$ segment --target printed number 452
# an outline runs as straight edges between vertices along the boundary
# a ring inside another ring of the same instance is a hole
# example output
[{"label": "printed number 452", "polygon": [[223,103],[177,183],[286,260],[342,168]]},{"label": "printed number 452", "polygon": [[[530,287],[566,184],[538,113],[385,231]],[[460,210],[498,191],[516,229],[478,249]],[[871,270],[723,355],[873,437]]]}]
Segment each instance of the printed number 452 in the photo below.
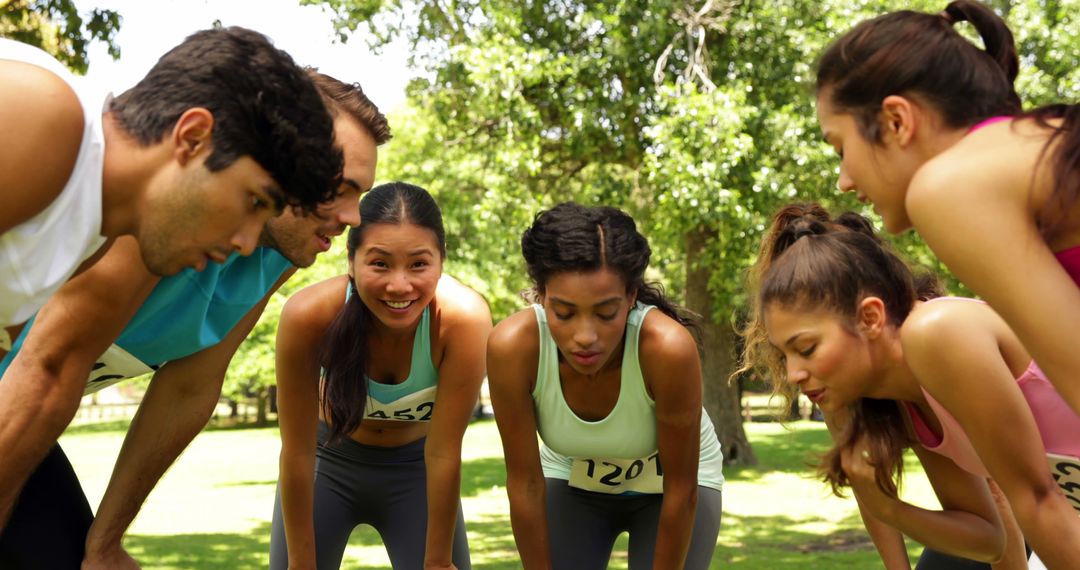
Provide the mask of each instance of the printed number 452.
[{"label": "printed number 452", "polygon": [[[433,403],[427,402],[421,404],[414,410],[411,407],[393,411],[393,419],[409,421],[429,421],[431,417],[433,409]],[[391,419],[391,417],[381,410],[374,410],[367,417],[378,419]],[[424,414],[418,418],[413,412],[417,414]]]}]

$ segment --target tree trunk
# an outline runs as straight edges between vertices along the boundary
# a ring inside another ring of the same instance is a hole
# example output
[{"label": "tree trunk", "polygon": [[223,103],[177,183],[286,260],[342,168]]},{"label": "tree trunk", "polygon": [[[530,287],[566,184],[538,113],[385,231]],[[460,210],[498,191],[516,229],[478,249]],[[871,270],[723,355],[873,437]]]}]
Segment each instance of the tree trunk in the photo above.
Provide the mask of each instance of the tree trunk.
[{"label": "tree trunk", "polygon": [[686,299],[688,308],[702,317],[702,367],[704,382],[704,407],[714,424],[727,464],[756,465],[757,461],[743,428],[740,392],[738,385],[727,380],[736,367],[736,334],[729,322],[715,322],[712,297],[708,290],[712,269],[704,263],[700,263],[710,233],[703,228],[686,235],[687,259]]},{"label": "tree trunk", "polygon": [[274,414],[278,414],[277,401],[277,388],[276,384],[268,386],[269,411]]},{"label": "tree trunk", "polygon": [[267,387],[259,387],[256,392],[256,427],[265,427],[267,424],[267,410],[269,402]]}]

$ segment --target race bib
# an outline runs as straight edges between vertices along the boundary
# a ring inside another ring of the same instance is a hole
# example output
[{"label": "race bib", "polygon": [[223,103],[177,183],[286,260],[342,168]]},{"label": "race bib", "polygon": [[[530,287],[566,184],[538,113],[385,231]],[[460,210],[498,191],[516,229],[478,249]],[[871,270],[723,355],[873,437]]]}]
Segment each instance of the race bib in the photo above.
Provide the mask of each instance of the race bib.
[{"label": "race bib", "polygon": [[117,345],[112,344],[93,366],[84,391],[84,395],[90,394],[123,380],[140,376],[151,373],[160,367],[147,365]]},{"label": "race bib", "polygon": [[1047,456],[1052,476],[1067,499],[1076,510],[1080,512],[1080,459],[1056,454],[1048,453]]},{"label": "race bib", "polygon": [[632,460],[616,459],[575,458],[572,461],[569,485],[583,490],[611,494],[621,494],[629,492],[645,494],[663,494],[663,473],[658,452],[645,458]]},{"label": "race bib", "polygon": [[437,386],[432,386],[388,403],[380,402],[369,395],[366,403],[365,415],[366,419],[408,421],[430,421],[433,413]]}]

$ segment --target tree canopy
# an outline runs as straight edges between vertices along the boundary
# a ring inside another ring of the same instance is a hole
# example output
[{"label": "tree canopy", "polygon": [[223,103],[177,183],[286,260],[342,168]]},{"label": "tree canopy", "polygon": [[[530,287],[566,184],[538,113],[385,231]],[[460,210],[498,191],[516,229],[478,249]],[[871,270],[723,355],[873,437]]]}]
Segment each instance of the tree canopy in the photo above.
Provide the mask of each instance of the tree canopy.
[{"label": "tree canopy", "polygon": [[122,19],[118,13],[112,10],[94,9],[81,15],[72,0],[0,0],[0,35],[42,48],[77,73],[84,74],[88,68],[87,47],[92,40],[102,41],[107,45],[108,53],[115,59],[120,58],[120,50],[114,38],[120,28]]}]

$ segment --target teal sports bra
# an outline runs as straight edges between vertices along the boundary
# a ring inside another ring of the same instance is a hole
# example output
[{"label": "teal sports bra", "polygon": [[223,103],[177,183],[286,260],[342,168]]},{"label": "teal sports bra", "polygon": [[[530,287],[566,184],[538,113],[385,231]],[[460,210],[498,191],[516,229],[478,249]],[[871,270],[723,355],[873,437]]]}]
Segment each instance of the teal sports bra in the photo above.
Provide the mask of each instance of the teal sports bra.
[{"label": "teal sports bra", "polygon": [[[431,359],[430,305],[424,309],[414,336],[409,373],[408,377],[401,383],[393,384],[380,382],[365,375],[368,396],[365,408],[365,419],[407,421],[430,421],[433,411],[437,392],[438,372]],[[346,293],[346,301],[352,297],[352,291],[350,286]]]}]

